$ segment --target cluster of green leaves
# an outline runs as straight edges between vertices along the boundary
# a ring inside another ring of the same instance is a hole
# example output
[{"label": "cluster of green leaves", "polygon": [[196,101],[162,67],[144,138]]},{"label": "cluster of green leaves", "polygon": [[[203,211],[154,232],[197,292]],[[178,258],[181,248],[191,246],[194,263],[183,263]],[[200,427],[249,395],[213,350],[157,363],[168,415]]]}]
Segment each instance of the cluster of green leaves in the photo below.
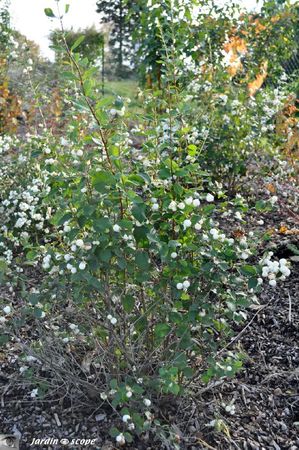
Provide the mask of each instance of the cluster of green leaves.
[{"label": "cluster of green leaves", "polygon": [[[298,43],[295,38],[297,18],[297,9],[287,3],[279,6],[274,2],[267,2],[259,14],[240,13],[236,5],[219,7],[196,1],[183,2],[177,1],[149,2],[142,7],[141,24],[136,33],[135,39],[140,42],[139,53],[141,61],[140,72],[144,83],[162,92],[167,84],[183,87],[190,101],[184,112],[185,121],[194,125],[189,130],[196,139],[200,149],[196,158],[203,168],[209,168],[220,179],[227,178],[230,186],[234,189],[238,179],[247,173],[249,165],[256,154],[265,155],[280,147],[282,142],[273,131],[273,117],[296,87],[296,77],[294,73],[288,76],[284,73],[284,63],[298,49]],[[251,90],[263,72],[266,72],[262,90]],[[194,108],[198,108],[200,113],[195,121],[193,114]]]},{"label": "cluster of green leaves", "polygon": [[10,44],[11,32],[10,21],[9,6],[9,2],[6,0],[1,0],[0,3],[0,32],[1,36],[0,49],[0,56],[2,57],[8,53],[9,48]]},{"label": "cluster of green leaves", "polygon": [[67,59],[66,54],[65,56],[63,37],[64,35],[68,47],[74,50],[80,45],[80,54],[82,58],[87,57],[91,62],[95,63],[102,60],[103,50],[105,43],[105,38],[102,33],[97,31],[93,26],[84,30],[80,30],[76,31],[72,30],[69,30],[63,33],[60,30],[56,30],[51,33],[50,38],[52,46],[56,53],[56,62]]}]

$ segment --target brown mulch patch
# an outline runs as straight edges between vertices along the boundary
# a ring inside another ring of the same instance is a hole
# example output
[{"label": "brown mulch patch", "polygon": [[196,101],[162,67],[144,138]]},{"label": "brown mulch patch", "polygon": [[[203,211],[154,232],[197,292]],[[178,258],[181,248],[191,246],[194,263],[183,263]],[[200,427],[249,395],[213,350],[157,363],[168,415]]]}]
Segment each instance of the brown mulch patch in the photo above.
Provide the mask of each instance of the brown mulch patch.
[{"label": "brown mulch patch", "polygon": [[[200,425],[200,437],[216,449],[289,450],[299,449],[299,340],[299,264],[293,265],[293,272],[291,278],[275,291],[269,289],[263,294],[262,303],[267,306],[262,308],[239,341],[239,348],[245,351],[248,357],[243,370],[235,380],[225,382],[220,386],[202,395],[198,399],[203,410],[199,419],[195,418]],[[206,426],[202,429],[201,415],[207,425],[209,418],[213,416],[223,420],[227,427],[220,433]],[[226,412],[222,404],[230,404],[233,399],[236,412],[232,415]],[[251,316],[257,313],[252,311]]]}]

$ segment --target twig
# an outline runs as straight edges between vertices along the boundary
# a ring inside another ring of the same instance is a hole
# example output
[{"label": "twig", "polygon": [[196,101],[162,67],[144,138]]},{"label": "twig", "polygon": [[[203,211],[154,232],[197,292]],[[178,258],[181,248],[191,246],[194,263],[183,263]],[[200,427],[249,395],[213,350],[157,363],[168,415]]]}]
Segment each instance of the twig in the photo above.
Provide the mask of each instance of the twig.
[{"label": "twig", "polygon": [[265,305],[261,306],[251,319],[241,331],[224,347],[218,352],[217,351],[217,356],[218,356],[222,353],[229,347],[234,343],[238,341],[240,338],[250,326],[261,311],[265,309],[271,302],[272,300]]},{"label": "twig", "polygon": [[197,392],[197,394],[201,395],[202,394],[207,392],[221,385],[225,382],[225,379],[222,379],[215,382],[210,383],[209,385]]},{"label": "twig", "polygon": [[54,413],[54,417],[57,425],[59,427],[61,427],[61,423],[57,414],[58,413]]},{"label": "twig", "polygon": [[204,445],[207,449],[212,450],[217,450],[216,448],[211,446],[203,440],[201,438],[197,437],[198,442],[202,445]]},{"label": "twig", "polygon": [[[83,76],[81,69],[78,63],[75,59],[67,43],[65,36],[65,31],[58,3],[58,1],[56,0],[59,19],[62,35],[63,42],[68,56],[71,62],[74,66],[78,75],[82,94],[90,112],[91,113],[99,128],[99,132],[105,153],[107,159],[113,176],[115,173],[111,159],[109,153],[108,147],[108,143],[103,130],[102,125],[98,117],[95,109],[86,93]],[[120,209],[121,219],[124,215],[124,210],[121,192],[118,188],[119,195]]]},{"label": "twig", "polygon": [[243,386],[241,386],[241,394],[244,405],[247,407],[247,402],[245,394],[245,390]]},{"label": "twig", "polygon": [[288,291],[289,303],[288,318],[289,322],[292,323],[292,302],[291,297],[289,292]]}]

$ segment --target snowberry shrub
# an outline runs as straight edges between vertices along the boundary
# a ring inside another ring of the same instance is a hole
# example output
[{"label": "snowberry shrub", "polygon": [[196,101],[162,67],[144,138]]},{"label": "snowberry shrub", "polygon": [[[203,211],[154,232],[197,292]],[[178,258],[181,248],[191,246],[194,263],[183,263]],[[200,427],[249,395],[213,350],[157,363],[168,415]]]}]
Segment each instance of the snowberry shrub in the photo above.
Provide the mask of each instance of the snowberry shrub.
[{"label": "snowberry shrub", "polygon": [[[218,183],[212,182],[210,173],[199,165],[200,144],[192,139],[192,126],[185,115],[191,105],[183,88],[173,82],[173,73],[164,71],[164,93],[144,94],[146,104],[151,107],[151,113],[132,119],[126,109],[127,99],[99,97],[96,71],[86,59],[81,60],[75,50],[80,44],[80,39],[71,49],[65,48],[69,58],[69,70],[63,72],[62,77],[70,89],[66,91],[69,122],[62,139],[49,134],[31,143],[35,151],[28,153],[29,162],[37,173],[25,189],[10,187],[1,199],[5,219],[2,228],[11,245],[20,245],[19,260],[41,268],[44,274],[41,286],[33,288],[23,280],[21,294],[26,303],[24,315],[32,313],[53,333],[54,347],[41,335],[33,350],[51,377],[64,380],[59,389],[76,389],[76,397],[88,396],[92,385],[92,397],[111,405],[122,417],[119,427],[110,431],[119,444],[132,441],[132,432],[140,433],[156,424],[151,405],[162,395],[183,395],[186,387],[195,380],[207,382],[214,377],[233,376],[241,365],[240,357],[225,347],[233,334],[233,324],[246,319],[245,309],[261,289],[261,275],[273,283],[272,273],[289,275],[287,264],[281,261],[278,266],[267,257],[261,264],[267,264],[268,269],[256,267],[250,262],[255,250],[254,236],[233,236],[219,224],[231,208],[239,221],[247,208],[239,199],[230,202]],[[3,305],[2,327],[20,325],[11,305]],[[84,351],[82,365],[65,366],[69,354]],[[32,397],[43,393],[44,385],[32,390]],[[8,279],[14,275],[13,262],[7,270]],[[39,365],[29,359],[41,378]],[[47,16],[55,16],[51,9],[46,9]],[[199,112],[194,103],[194,117]],[[39,230],[44,230],[46,237],[39,234]],[[75,96],[68,96],[67,92],[75,92]]]},{"label": "snowberry shrub", "polygon": [[171,75],[173,87],[178,85],[185,90],[186,103],[182,120],[188,123],[185,132],[185,137],[190,143],[198,145],[198,150],[192,156],[203,168],[207,168],[216,179],[223,180],[231,192],[235,191],[242,177],[252,170],[259,158],[259,169],[262,164],[266,166],[270,155],[278,151],[287,140],[274,132],[277,115],[283,108],[290,94],[296,90],[297,77],[285,72],[285,63],[296,49],[294,34],[296,27],[296,8],[288,4],[278,5],[272,2],[266,2],[259,16],[254,17],[240,10],[240,5],[227,2],[222,7],[211,1],[177,0],[148,0],[141,9],[140,25],[136,31],[136,38],[142,63],[140,70],[144,80],[151,80],[151,84],[165,94],[165,73]]}]

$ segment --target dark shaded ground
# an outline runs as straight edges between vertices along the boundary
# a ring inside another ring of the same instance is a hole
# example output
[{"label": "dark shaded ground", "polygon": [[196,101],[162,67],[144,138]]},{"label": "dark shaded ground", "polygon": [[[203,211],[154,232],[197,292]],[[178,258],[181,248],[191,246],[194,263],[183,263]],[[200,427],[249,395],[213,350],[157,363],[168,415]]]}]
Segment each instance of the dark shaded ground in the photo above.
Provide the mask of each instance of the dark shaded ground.
[{"label": "dark shaded ground", "polygon": [[[269,289],[263,294],[262,307],[239,341],[239,345],[248,355],[248,359],[243,370],[236,380],[224,383],[212,391],[197,397],[198,404],[203,410],[197,419],[200,426],[199,437],[210,443],[215,449],[275,449],[299,449],[299,394],[298,390],[299,366],[299,268],[297,263],[293,268],[292,277],[282,286],[274,292]],[[215,433],[214,429],[209,431],[207,427],[202,430],[202,422],[207,423],[211,414],[224,420],[228,428],[221,433]],[[228,404],[233,401],[236,411],[233,415],[225,411],[221,404]],[[257,312],[252,311],[252,319]]]}]

